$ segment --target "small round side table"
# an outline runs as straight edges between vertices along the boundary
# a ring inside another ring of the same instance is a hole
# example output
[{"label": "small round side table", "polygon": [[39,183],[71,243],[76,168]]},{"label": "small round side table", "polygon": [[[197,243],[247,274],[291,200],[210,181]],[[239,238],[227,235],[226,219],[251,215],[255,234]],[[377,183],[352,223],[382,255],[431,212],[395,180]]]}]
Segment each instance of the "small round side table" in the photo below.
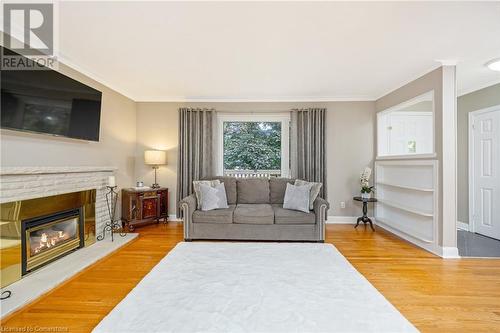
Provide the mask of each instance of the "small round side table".
[{"label": "small round side table", "polygon": [[358,201],[363,203],[363,216],[357,218],[357,222],[355,228],[357,228],[360,222],[363,222],[366,226],[366,223],[369,223],[372,230],[375,231],[372,221],[367,215],[367,210],[368,202],[377,202],[377,198],[371,198],[365,199],[361,197],[353,197],[353,200]]}]

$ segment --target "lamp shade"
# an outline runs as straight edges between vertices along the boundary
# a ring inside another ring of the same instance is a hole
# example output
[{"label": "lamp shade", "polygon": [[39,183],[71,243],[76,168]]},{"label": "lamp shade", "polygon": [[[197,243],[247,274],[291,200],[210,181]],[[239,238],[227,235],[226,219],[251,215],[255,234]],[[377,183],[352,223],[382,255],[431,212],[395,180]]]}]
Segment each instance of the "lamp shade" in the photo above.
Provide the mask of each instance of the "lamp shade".
[{"label": "lamp shade", "polygon": [[167,162],[166,157],[166,153],[165,151],[155,150],[146,150],[144,153],[144,158],[145,164],[150,165],[165,165]]}]

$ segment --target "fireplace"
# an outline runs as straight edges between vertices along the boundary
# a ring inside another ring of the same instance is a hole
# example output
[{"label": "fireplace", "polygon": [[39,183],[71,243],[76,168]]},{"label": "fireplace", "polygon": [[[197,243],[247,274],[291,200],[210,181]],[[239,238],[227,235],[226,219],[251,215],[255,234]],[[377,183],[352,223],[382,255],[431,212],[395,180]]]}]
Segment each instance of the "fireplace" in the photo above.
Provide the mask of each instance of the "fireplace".
[{"label": "fireplace", "polygon": [[23,220],[21,225],[22,257],[22,276],[79,248],[84,247],[84,218],[82,208],[59,212],[44,216]]}]

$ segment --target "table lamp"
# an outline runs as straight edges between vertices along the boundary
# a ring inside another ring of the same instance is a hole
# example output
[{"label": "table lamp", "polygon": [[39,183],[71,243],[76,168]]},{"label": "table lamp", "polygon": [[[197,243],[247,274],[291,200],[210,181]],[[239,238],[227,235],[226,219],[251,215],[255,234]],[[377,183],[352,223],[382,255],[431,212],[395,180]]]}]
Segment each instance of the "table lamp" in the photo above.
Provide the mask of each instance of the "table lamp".
[{"label": "table lamp", "polygon": [[159,188],[160,186],[157,182],[157,169],[158,169],[160,165],[166,165],[166,153],[165,151],[155,150],[146,150],[144,153],[144,160],[146,165],[151,165],[155,172],[154,184],[152,184],[152,188]]}]

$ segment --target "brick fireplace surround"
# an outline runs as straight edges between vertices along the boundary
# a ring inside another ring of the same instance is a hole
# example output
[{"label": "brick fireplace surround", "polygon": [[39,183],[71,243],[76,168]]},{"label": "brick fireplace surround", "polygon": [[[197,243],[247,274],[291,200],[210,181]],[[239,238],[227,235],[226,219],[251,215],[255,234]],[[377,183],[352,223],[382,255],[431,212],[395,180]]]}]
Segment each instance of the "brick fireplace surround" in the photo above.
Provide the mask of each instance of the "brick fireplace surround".
[{"label": "brick fireplace surround", "polygon": [[[105,195],[105,186],[109,177],[117,169],[113,167],[5,167],[0,170],[0,204],[10,203],[25,200],[48,197],[69,193],[91,190],[95,190],[95,222],[96,232],[99,233],[108,217]],[[2,270],[7,267],[1,267]]]}]

